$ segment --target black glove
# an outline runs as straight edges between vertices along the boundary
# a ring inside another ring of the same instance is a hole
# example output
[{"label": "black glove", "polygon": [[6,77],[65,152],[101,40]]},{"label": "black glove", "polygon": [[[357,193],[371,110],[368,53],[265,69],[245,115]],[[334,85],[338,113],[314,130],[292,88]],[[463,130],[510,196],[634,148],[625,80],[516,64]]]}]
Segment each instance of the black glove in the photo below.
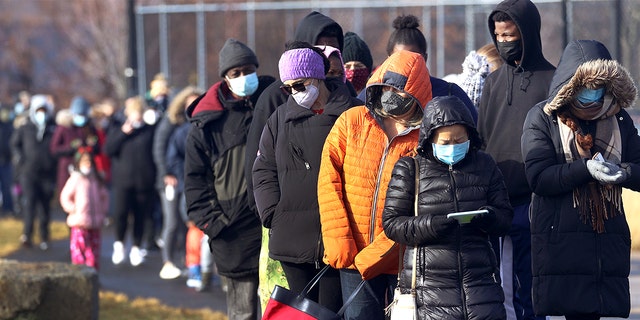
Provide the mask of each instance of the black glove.
[{"label": "black glove", "polygon": [[487,210],[488,212],[484,214],[473,217],[470,223],[473,226],[482,230],[486,232],[496,223],[497,218],[495,213],[491,208],[483,207],[478,210]]},{"label": "black glove", "polygon": [[436,215],[431,218],[429,225],[433,233],[438,236],[443,236],[447,235],[453,231],[458,225],[458,220],[451,218],[447,218],[446,215]]}]

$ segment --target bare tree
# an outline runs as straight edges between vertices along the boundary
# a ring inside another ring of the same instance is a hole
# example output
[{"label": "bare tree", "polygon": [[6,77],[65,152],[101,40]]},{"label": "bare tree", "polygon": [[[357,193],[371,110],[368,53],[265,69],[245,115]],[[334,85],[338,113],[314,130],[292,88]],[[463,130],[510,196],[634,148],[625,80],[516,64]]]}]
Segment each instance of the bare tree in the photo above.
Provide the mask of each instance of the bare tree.
[{"label": "bare tree", "polygon": [[[83,95],[96,99],[105,97],[122,98],[126,95],[126,84],[124,76],[124,70],[126,65],[127,49],[126,37],[128,28],[126,16],[126,2],[118,0],[103,1],[99,0],[84,0],[82,1],[47,1],[39,2],[41,11],[48,13],[52,24],[58,33],[62,35],[61,39],[67,45],[57,58],[74,62],[77,74],[68,75],[78,89],[85,91]],[[50,66],[56,69],[58,74],[64,74],[68,72],[68,68],[60,64]]]}]

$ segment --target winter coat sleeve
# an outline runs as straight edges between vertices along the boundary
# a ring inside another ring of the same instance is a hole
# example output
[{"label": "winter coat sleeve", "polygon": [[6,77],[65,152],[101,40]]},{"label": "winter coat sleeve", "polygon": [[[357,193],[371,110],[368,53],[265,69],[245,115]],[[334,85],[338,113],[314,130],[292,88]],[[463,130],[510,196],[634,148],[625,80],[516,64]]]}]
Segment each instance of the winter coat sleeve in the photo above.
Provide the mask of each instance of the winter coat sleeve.
[{"label": "winter coat sleeve", "polygon": [[511,226],[513,218],[513,210],[509,198],[503,176],[493,158],[488,157],[492,164],[490,178],[489,189],[487,193],[487,206],[478,209],[485,209],[493,211],[495,214],[496,220],[491,227],[485,230],[490,236],[499,237],[503,236],[507,233]]},{"label": "winter coat sleeve", "polygon": [[344,113],[337,120],[326,139],[323,147],[318,184],[318,194],[322,236],[325,249],[324,262],[336,269],[348,268],[353,265],[355,256],[358,251],[351,229],[344,197],[342,175],[345,156],[345,146],[347,139],[347,121]]},{"label": "winter coat sleeve", "polygon": [[23,134],[24,130],[22,126],[14,131],[10,138],[10,147],[13,159],[12,160],[14,166],[14,170],[17,174],[18,177],[23,163],[22,159],[24,159],[24,155],[22,145],[23,147]]},{"label": "winter coat sleeve", "polygon": [[75,198],[78,175],[76,174],[71,174],[64,185],[60,193],[60,204],[64,212],[71,215],[75,210]]},{"label": "winter coat sleeve", "polygon": [[247,193],[250,207],[255,208],[255,202],[253,189],[252,172],[254,162],[256,158],[262,133],[267,121],[271,115],[281,104],[285,103],[288,97],[283,94],[279,87],[283,83],[279,81],[275,81],[268,86],[260,95],[256,103],[251,123],[247,137],[245,163],[245,174],[247,178]]},{"label": "winter coat sleeve", "polygon": [[61,125],[57,126],[53,134],[52,138],[50,142],[50,150],[51,154],[55,157],[66,156],[70,156],[75,153],[75,149],[73,148],[64,141],[64,131],[67,129]]},{"label": "winter coat sleeve", "polygon": [[261,136],[258,154],[253,165],[252,175],[255,201],[257,210],[264,227],[270,228],[272,218],[280,198],[280,190],[275,153],[275,145],[278,127],[277,111],[269,120],[264,128]]},{"label": "winter coat sleeve", "polygon": [[557,195],[569,192],[575,188],[585,184],[593,180],[586,167],[586,161],[575,161],[571,163],[559,162],[556,150],[552,138],[553,132],[558,131],[557,125],[551,120],[551,116],[547,116],[543,110],[543,102],[533,108],[529,111],[524,124],[521,145],[527,180],[534,193],[543,196],[550,196]]},{"label": "winter coat sleeve", "polygon": [[621,139],[623,144],[622,149],[622,163],[630,167],[631,176],[626,181],[621,184],[621,186],[636,191],[640,191],[640,137],[637,130],[634,125],[632,120],[628,114],[617,117],[623,121],[619,121],[619,127],[621,131]]},{"label": "winter coat sleeve", "polygon": [[166,164],[166,175],[172,175],[178,178],[178,181],[184,181],[184,173],[185,143],[186,137],[185,132],[188,132],[184,128],[180,128],[175,130],[168,139],[166,147],[166,152],[164,156],[166,159],[164,160]]},{"label": "winter coat sleeve", "polygon": [[[105,152],[109,158],[113,158],[119,156],[119,154],[124,142],[126,141],[129,136],[122,131],[120,124],[110,129],[107,136],[105,144]],[[131,133],[131,134],[135,134],[135,131]]]},{"label": "winter coat sleeve", "polygon": [[414,246],[417,245],[425,245],[435,240],[439,237],[430,226],[432,215],[428,214],[422,214],[416,217],[414,209],[415,193],[415,175],[416,173],[414,161],[411,157],[403,157],[398,161],[394,167],[388,189],[382,218],[383,225],[385,233],[390,239],[402,244]]},{"label": "winter coat sleeve", "polygon": [[168,141],[174,128],[174,126],[169,122],[168,117],[164,116],[155,131],[153,142],[153,149],[152,147],[153,159],[157,170],[158,176],[163,177],[169,174],[167,170],[166,156]]},{"label": "winter coat sleeve", "polygon": [[185,148],[185,193],[187,208],[189,219],[195,223],[197,227],[206,233],[212,241],[227,226],[229,222],[227,218],[224,214],[215,191],[213,171],[211,167],[210,147],[207,145],[203,136],[203,129],[192,127],[188,134],[187,141]]}]

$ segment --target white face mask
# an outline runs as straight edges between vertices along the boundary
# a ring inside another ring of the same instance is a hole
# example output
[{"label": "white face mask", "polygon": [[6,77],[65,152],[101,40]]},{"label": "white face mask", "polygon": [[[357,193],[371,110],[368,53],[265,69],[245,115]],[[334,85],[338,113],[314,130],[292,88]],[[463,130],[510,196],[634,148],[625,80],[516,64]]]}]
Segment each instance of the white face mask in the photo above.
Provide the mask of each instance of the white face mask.
[{"label": "white face mask", "polygon": [[310,109],[317,99],[319,94],[319,88],[314,85],[310,84],[305,87],[305,91],[292,93],[291,95],[298,104],[306,109]]},{"label": "white face mask", "polygon": [[143,120],[146,124],[151,125],[153,125],[157,122],[158,116],[155,110],[149,109],[143,113]]},{"label": "white face mask", "polygon": [[259,80],[255,72],[250,74],[231,79],[227,77],[229,83],[230,89],[233,93],[241,97],[249,96],[254,93],[257,89],[259,85]]},{"label": "white face mask", "polygon": [[87,174],[88,176],[91,172],[91,167],[89,167],[83,166],[79,168],[80,173],[86,176]]}]

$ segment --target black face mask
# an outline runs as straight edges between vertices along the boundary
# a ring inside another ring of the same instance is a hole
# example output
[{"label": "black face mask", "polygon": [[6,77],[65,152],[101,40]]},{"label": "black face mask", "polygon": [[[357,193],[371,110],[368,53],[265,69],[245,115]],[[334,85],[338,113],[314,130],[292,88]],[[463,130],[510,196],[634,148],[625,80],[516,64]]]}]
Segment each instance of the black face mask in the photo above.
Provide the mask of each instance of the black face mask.
[{"label": "black face mask", "polygon": [[399,116],[405,114],[410,111],[414,103],[413,97],[404,98],[394,92],[389,90],[390,91],[384,91],[381,96],[381,104],[384,111],[391,115],[395,116]]},{"label": "black face mask", "polygon": [[522,49],[521,40],[514,40],[516,41],[504,42],[497,42],[497,49],[500,55],[505,61],[510,62],[514,62],[518,60],[521,60],[522,56]]}]

